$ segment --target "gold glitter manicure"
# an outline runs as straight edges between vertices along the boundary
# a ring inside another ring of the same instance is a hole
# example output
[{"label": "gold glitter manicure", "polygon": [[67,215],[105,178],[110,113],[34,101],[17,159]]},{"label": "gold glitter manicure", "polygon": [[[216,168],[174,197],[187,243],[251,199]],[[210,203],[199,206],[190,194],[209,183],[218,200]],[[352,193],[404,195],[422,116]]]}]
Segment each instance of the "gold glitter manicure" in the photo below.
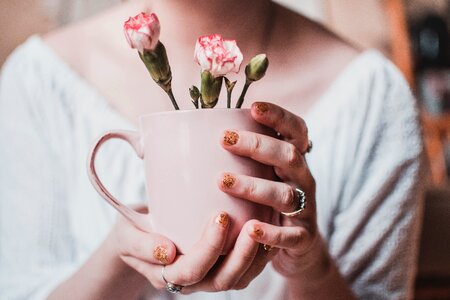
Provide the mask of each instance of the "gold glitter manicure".
[{"label": "gold glitter manicure", "polygon": [[232,188],[235,183],[236,179],[231,175],[229,174],[225,174],[223,177],[222,182],[223,186],[227,188]]},{"label": "gold glitter manicure", "polygon": [[224,228],[226,228],[229,222],[229,218],[227,214],[225,213],[220,213],[220,214],[215,220],[215,222]]},{"label": "gold glitter manicure", "polygon": [[256,236],[260,238],[262,237],[264,233],[262,229],[258,227],[254,227],[253,231]]},{"label": "gold glitter manicure", "polygon": [[256,111],[258,115],[262,115],[266,113],[269,109],[269,106],[265,103],[257,103],[255,106]]},{"label": "gold glitter manicure", "polygon": [[224,143],[229,146],[235,145],[238,142],[239,136],[236,132],[232,131],[225,131],[224,138]]},{"label": "gold glitter manicure", "polygon": [[156,259],[163,264],[167,264],[168,262],[168,254],[166,248],[162,246],[156,246],[153,252],[154,258]]}]

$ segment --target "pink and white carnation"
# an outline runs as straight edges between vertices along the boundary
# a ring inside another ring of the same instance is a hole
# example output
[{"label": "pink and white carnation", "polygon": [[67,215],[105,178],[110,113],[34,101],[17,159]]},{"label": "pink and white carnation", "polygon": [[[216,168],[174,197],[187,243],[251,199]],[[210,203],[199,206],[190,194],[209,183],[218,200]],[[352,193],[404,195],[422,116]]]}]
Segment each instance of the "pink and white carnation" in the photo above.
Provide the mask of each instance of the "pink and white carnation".
[{"label": "pink and white carnation", "polygon": [[243,55],[237,45],[235,40],[223,40],[220,34],[216,34],[212,35],[199,37],[196,43],[195,50],[194,59],[201,67],[203,71],[207,70],[215,77],[224,76],[230,72],[238,73],[243,59]]},{"label": "pink and white carnation", "polygon": [[125,36],[131,48],[137,49],[141,54],[145,50],[154,50],[159,40],[160,32],[160,23],[156,14],[152,13],[150,15],[143,12],[134,17],[130,17],[124,24],[124,30]]}]

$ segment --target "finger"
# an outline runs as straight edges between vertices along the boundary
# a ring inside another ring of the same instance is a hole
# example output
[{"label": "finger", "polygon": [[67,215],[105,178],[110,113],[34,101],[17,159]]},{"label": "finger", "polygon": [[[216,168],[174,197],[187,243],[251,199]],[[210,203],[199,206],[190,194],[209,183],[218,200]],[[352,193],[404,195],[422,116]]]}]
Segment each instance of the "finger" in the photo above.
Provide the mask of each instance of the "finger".
[{"label": "finger", "polygon": [[165,287],[165,283],[162,281],[161,274],[161,269],[163,266],[148,263],[137,258],[130,256],[126,256],[124,255],[120,257],[126,264],[135,270],[142,275],[157,289],[161,289]]},{"label": "finger", "polygon": [[164,264],[164,265],[172,263],[176,255],[176,248],[172,241],[162,235],[154,233],[149,233],[141,231],[130,224],[123,224],[119,234],[119,242],[121,246],[120,255],[127,256],[131,256],[143,261],[154,264]]},{"label": "finger", "polygon": [[218,182],[220,189],[226,193],[239,198],[248,200],[274,208],[277,212],[291,212],[298,208],[298,200],[292,187],[286,183],[273,181],[249,176],[229,173],[224,173]]},{"label": "finger", "polygon": [[299,255],[307,252],[312,244],[315,229],[311,226],[311,228],[307,228],[304,226],[285,226],[281,227],[257,221],[252,221],[247,231],[250,237],[261,244],[265,244],[282,249],[288,249]]},{"label": "finger", "polygon": [[292,113],[274,104],[265,102],[256,102],[252,104],[251,111],[252,117],[259,123],[272,128],[286,138],[295,141],[295,145],[300,149],[301,153],[305,153],[308,147],[308,130],[306,124],[303,119]]},{"label": "finger", "polygon": [[229,216],[225,213],[221,212],[217,217],[210,221],[201,238],[193,247],[189,252],[184,255],[178,256],[175,262],[171,265],[166,266],[165,273],[165,277],[169,283],[170,282],[185,286],[192,285],[202,280],[217,261],[222,252],[227,236],[229,225]]},{"label": "finger", "polygon": [[223,133],[222,146],[229,151],[237,155],[248,157],[264,164],[279,168],[286,169],[299,168],[305,165],[304,158],[296,147],[292,144],[288,142],[279,140],[275,138],[261,134],[245,131],[228,130]]},{"label": "finger", "polygon": [[188,294],[197,291],[204,291],[211,292],[224,291],[233,289],[236,284],[239,280],[251,266],[259,247],[259,243],[255,242],[247,233],[247,229],[243,229],[240,233],[233,249],[212,273],[208,274],[206,278],[197,284],[186,287],[182,292]]},{"label": "finger", "polygon": [[269,251],[265,250],[263,244],[259,244],[258,251],[250,267],[242,277],[239,280],[235,285],[235,290],[245,289],[249,285],[251,281],[255,278],[264,270],[267,265],[276,254],[280,250],[277,248],[273,248]]}]

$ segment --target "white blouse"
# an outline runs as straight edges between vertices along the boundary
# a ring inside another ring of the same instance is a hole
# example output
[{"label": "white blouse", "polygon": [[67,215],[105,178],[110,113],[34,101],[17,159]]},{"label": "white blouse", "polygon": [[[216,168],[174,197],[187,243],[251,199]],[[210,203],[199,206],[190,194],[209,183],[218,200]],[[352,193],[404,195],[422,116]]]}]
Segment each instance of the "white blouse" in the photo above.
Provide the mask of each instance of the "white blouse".
[{"label": "white blouse", "polygon": [[[87,152],[96,138],[104,131],[110,129],[133,129],[131,125],[114,111],[96,90],[71,69],[38,37],[32,37],[15,51],[4,65],[0,79],[0,299],[43,299],[58,285],[80,267],[104,239],[115,220],[116,211],[100,198],[87,179],[86,164]],[[413,286],[421,218],[422,143],[416,104],[405,81],[394,66],[378,52],[366,51],[349,64],[305,118],[315,149],[306,157],[317,183],[317,204],[319,228],[341,272],[356,294],[363,299],[410,299]],[[111,141],[102,149],[97,162],[100,178],[123,203],[134,203],[146,199],[142,163],[125,143]],[[210,294],[200,293],[187,296],[178,296],[149,288],[145,299],[213,299],[284,299],[284,281],[269,264],[262,274],[253,281],[246,290]]]}]

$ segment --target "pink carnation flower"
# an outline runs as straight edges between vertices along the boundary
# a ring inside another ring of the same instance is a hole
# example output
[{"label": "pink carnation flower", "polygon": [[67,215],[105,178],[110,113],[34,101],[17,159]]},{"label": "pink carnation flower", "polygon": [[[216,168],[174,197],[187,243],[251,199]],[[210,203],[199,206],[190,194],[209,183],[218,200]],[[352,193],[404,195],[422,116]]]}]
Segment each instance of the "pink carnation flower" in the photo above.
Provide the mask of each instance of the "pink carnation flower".
[{"label": "pink carnation flower", "polygon": [[198,38],[195,48],[194,60],[201,66],[202,70],[203,71],[207,70],[215,77],[223,76],[232,71],[233,72],[238,73],[243,59],[243,55],[237,45],[235,40],[223,40],[220,34],[215,34],[208,36],[202,36]]},{"label": "pink carnation flower", "polygon": [[131,48],[137,49],[141,54],[145,50],[153,50],[156,46],[158,42],[160,34],[160,24],[157,16],[153,13],[149,15],[145,13],[140,13],[134,17],[130,17],[124,24],[124,32],[127,40]]}]

